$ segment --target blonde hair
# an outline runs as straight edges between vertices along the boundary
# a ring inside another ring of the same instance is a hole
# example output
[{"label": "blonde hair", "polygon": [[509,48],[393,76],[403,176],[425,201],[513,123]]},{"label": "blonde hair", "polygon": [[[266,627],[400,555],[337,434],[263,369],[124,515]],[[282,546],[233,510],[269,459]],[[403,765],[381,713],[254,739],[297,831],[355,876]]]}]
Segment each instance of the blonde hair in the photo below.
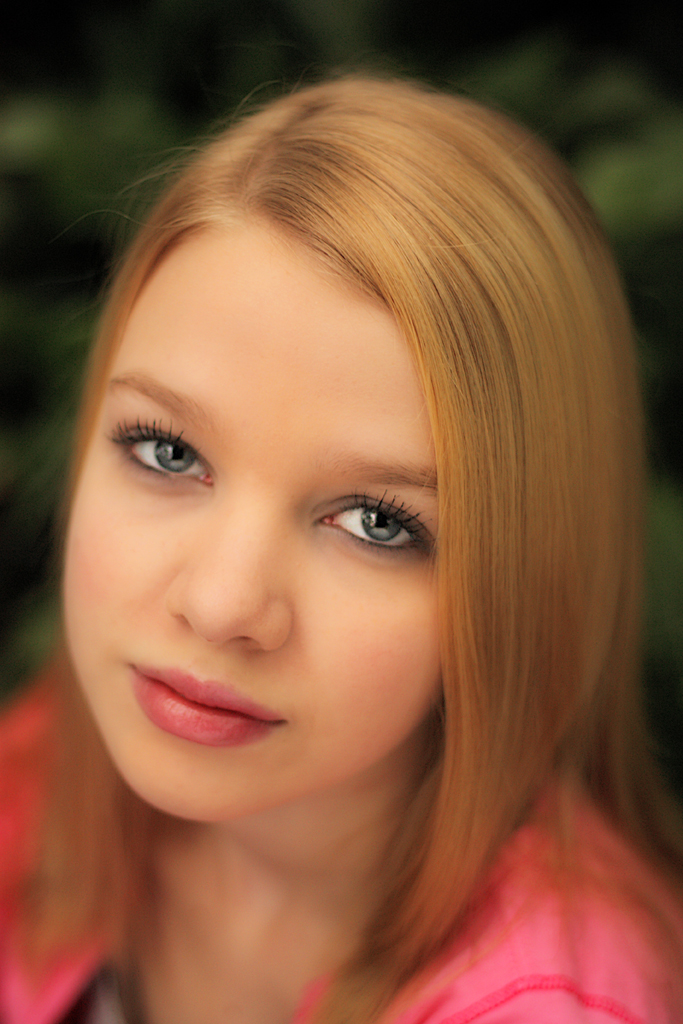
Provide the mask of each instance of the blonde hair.
[{"label": "blonde hair", "polygon": [[[393,313],[412,351],[428,403],[437,455],[440,513],[438,572],[442,636],[443,708],[406,841],[394,854],[384,903],[325,1006],[326,1020],[368,1020],[456,936],[501,846],[544,798],[544,826],[559,851],[578,801],[589,800],[641,854],[680,887],[683,859],[669,804],[649,750],[640,698],[639,634],[642,544],[643,442],[632,330],[614,263],[594,217],[564,166],[525,130],[478,104],[403,82],[348,78],[300,89],[230,127],[198,152],[155,207],[117,276],[99,342],[84,407],[79,450],[84,450],[99,405],[107,368],[136,295],[166,252],[193,231],[263,219],[310,251],[335,273],[384,302]],[[123,853],[124,824],[116,842],[94,844],[77,901],[67,886],[74,928],[112,930],[113,863],[129,902],[134,869]],[[118,786],[94,735],[87,745],[99,766],[70,784],[83,793],[108,775],[112,794]],[[74,858],[78,810],[66,844],[62,814],[51,833],[61,834],[62,864]],[[126,791],[116,796],[120,823],[138,800]],[[112,816],[91,793],[89,813]],[[156,813],[136,807],[137,820]],[[90,723],[80,725],[82,749]]]}]

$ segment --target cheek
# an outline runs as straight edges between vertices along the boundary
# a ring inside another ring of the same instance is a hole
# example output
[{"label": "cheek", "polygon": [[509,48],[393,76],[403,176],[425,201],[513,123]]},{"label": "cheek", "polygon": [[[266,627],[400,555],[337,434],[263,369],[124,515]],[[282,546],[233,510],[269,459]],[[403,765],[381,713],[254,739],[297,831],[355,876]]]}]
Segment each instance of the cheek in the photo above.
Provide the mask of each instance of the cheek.
[{"label": "cheek", "polygon": [[82,530],[80,523],[73,523],[70,529],[66,552],[64,578],[64,597],[67,616],[72,606],[81,611],[100,603],[103,597],[111,593],[111,580],[105,583],[105,576],[110,574],[108,551],[103,538],[98,531]]},{"label": "cheek", "polygon": [[440,694],[440,662],[436,604],[431,586],[417,586],[414,591],[392,593],[379,602],[338,604],[333,621],[320,634],[334,639],[327,650],[321,649],[320,656],[333,666],[337,681],[336,693],[343,696],[344,707],[339,709],[339,714],[367,724],[368,733],[377,728],[406,732],[421,722]]},{"label": "cheek", "polygon": [[115,591],[117,581],[125,571],[127,549],[118,532],[112,530],[104,509],[98,503],[88,500],[88,495],[78,498],[74,506],[67,536],[64,573],[64,598],[67,617],[73,607],[80,614],[85,614],[107,602]]},{"label": "cheek", "polygon": [[67,643],[77,675],[82,679],[92,677],[93,668],[99,661],[102,655],[102,632],[101,623],[111,617],[111,580],[104,581],[108,573],[109,556],[100,531],[92,528],[87,519],[81,515],[82,507],[74,510],[69,527],[65,556],[63,592],[64,616]]},{"label": "cheek", "polygon": [[97,629],[98,623],[112,625],[112,615],[124,609],[139,590],[139,574],[144,564],[134,536],[124,517],[118,516],[111,502],[106,501],[104,488],[86,479],[74,502],[67,535],[64,569],[64,604],[67,629],[70,635],[82,634],[88,629]]}]

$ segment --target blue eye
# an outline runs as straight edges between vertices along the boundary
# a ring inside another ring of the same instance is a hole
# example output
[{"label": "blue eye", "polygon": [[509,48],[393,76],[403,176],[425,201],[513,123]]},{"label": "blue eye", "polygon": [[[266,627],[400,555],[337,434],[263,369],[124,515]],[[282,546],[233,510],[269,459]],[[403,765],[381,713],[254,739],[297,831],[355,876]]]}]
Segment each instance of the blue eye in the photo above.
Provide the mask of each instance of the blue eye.
[{"label": "blue eye", "polygon": [[416,549],[424,551],[432,550],[433,539],[417,515],[409,513],[402,504],[398,505],[377,500],[364,495],[356,495],[346,503],[346,508],[325,517],[323,522],[336,527],[351,535],[353,539],[365,545],[381,549]]},{"label": "blue eye", "polygon": [[154,470],[180,475],[201,476],[205,475],[205,469],[198,460],[195,452],[190,446],[178,441],[157,440],[137,442],[131,445],[131,453],[144,465]]},{"label": "blue eye", "polygon": [[180,434],[174,435],[171,430],[161,430],[156,423],[142,425],[139,421],[133,428],[119,423],[111,439],[128,451],[131,457],[142,466],[162,475],[173,476],[194,477],[208,482],[209,476],[195,449],[183,440]]},{"label": "blue eye", "polygon": [[362,540],[368,541],[376,545],[397,547],[409,544],[413,541],[413,537],[397,518],[378,508],[357,507],[334,515],[335,524]]}]

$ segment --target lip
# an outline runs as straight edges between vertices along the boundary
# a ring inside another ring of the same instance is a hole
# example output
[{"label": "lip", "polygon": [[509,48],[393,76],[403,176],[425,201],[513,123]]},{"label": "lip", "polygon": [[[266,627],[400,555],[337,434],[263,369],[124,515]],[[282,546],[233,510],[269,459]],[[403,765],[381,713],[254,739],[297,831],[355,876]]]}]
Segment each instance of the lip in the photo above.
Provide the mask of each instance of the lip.
[{"label": "lip", "polygon": [[132,665],[132,683],[135,696],[145,715],[159,728],[183,739],[209,746],[240,746],[263,737],[285,721],[275,712],[247,698],[228,685],[212,681],[203,681],[177,669],[162,669]]}]

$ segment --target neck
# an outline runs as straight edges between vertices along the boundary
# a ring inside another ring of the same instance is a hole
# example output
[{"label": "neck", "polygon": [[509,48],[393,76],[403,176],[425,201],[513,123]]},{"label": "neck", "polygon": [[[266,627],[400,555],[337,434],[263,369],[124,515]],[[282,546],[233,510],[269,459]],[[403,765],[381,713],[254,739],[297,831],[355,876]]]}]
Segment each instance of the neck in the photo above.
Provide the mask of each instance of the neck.
[{"label": "neck", "polygon": [[353,918],[362,926],[374,907],[380,887],[381,870],[387,849],[404,809],[406,799],[361,800],[353,793],[333,800],[327,795],[264,811],[235,821],[213,824],[177,823],[162,860],[163,889],[177,902],[200,890],[209,901],[231,908],[258,892],[268,893],[271,900],[283,907],[298,905],[340,921]]},{"label": "neck", "polygon": [[[290,1020],[305,987],[318,977],[334,972],[356,952],[361,936],[383,894],[382,866],[406,804],[406,793],[375,787],[360,792],[326,793],[225,823],[201,824],[175,821],[165,842],[159,864],[160,908],[154,943],[141,957],[141,983],[146,1015],[151,1024],[226,1019],[249,1024],[258,1021]],[[207,998],[208,1005],[201,1007],[196,1000]]]}]

